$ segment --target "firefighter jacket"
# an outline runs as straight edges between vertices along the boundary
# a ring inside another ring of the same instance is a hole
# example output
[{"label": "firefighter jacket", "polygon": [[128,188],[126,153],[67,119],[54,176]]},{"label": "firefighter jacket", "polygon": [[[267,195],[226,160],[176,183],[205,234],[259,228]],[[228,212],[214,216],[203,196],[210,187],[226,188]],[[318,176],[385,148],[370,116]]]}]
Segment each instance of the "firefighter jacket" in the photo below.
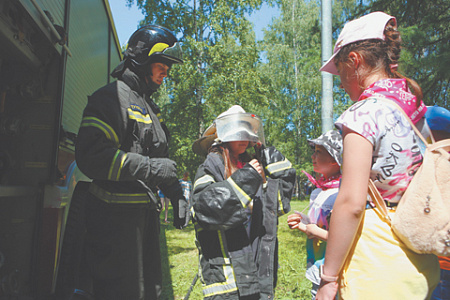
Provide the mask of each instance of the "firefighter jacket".
[{"label": "firefighter jacket", "polygon": [[168,151],[169,133],[161,118],[159,108],[146,93],[148,89],[145,81],[127,68],[119,79],[101,88],[89,97],[84,113],[76,144],[76,158],[77,164],[82,172],[94,180],[88,190],[96,197],[108,203],[121,204],[148,204],[157,205],[159,202],[153,192],[156,186],[160,187],[166,195],[180,199],[185,197],[174,196],[174,192],[182,194],[181,188],[176,179],[175,188],[166,188],[167,182],[157,182],[155,174],[162,171],[150,158],[168,158]]},{"label": "firefighter jacket", "polygon": [[[265,169],[270,176],[263,188],[261,175],[248,164],[233,173],[229,178],[225,180],[223,159],[221,155],[214,153],[210,153],[203,164],[198,169],[195,180],[191,213],[195,227],[202,277],[204,298],[209,300],[228,299],[239,299],[246,296],[253,296],[257,299],[273,299],[276,282],[278,264],[277,249],[277,232],[278,216],[287,213],[290,209],[290,199],[292,194],[296,170],[292,168],[291,163],[280,154],[281,160],[267,164]],[[252,210],[248,207],[252,201]]]}]

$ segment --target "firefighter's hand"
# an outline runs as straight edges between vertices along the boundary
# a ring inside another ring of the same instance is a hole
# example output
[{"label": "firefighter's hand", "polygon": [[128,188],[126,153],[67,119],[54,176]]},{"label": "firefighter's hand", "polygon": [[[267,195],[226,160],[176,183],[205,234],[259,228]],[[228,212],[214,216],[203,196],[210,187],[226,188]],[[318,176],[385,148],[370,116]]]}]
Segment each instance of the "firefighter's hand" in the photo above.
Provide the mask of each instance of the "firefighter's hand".
[{"label": "firefighter's hand", "polygon": [[175,161],[167,158],[150,158],[150,169],[148,181],[151,186],[158,186],[165,183],[171,183],[177,180],[176,165]]},{"label": "firefighter's hand", "polygon": [[181,198],[173,200],[170,197],[171,205],[172,203],[174,221],[173,222],[173,226],[178,229],[182,229],[185,225],[186,221],[186,208],[187,202],[183,195]]},{"label": "firefighter's hand", "polygon": [[[180,229],[182,229],[186,224],[186,212],[187,202],[185,198],[183,197],[183,198],[178,200],[178,212],[177,214],[174,209],[174,221],[173,224],[175,228]],[[178,217],[175,216],[177,215]]]},{"label": "firefighter's hand", "polygon": [[179,229],[183,228],[186,222],[186,210],[187,202],[185,198],[180,184],[178,179],[170,184],[163,184],[159,186],[161,189],[164,195],[170,199],[172,205],[173,211],[174,220],[173,224],[175,228]]}]

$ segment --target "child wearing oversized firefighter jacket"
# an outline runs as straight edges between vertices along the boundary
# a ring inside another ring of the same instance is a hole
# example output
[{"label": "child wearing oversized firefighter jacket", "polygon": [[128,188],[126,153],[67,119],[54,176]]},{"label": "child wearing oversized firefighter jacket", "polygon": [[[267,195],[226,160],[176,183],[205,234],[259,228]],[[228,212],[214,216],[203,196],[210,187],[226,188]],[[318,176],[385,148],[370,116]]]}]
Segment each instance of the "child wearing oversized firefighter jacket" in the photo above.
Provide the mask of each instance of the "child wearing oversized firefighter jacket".
[{"label": "child wearing oversized firefighter jacket", "polygon": [[[191,212],[196,232],[202,276],[204,298],[209,300],[226,299],[273,299],[277,278],[278,261],[277,232],[278,217],[290,211],[290,203],[295,177],[295,170],[287,159],[272,146],[261,150],[261,172],[268,175],[266,183],[258,170],[260,165],[249,157],[245,149],[245,145],[264,144],[264,138],[259,118],[251,114],[247,114],[240,106],[234,106],[227,111],[221,114],[200,139],[193,144],[193,151],[199,154],[205,154],[209,151],[203,164],[199,167],[195,179]],[[233,162],[234,143],[242,145],[241,141],[247,141],[237,160]],[[233,121],[225,121],[229,116]],[[226,171],[234,168],[233,172]]]}]

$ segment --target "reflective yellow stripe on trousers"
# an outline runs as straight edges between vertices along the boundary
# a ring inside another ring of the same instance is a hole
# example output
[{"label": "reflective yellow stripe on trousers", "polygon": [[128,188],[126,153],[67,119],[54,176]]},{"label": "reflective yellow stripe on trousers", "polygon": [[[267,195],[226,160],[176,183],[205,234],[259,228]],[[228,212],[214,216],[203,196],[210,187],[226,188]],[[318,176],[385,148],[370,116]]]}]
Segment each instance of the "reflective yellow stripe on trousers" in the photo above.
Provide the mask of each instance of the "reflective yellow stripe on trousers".
[{"label": "reflective yellow stripe on trousers", "polygon": [[222,253],[224,260],[223,270],[225,278],[225,282],[210,284],[212,285],[205,285],[203,288],[203,293],[204,297],[209,297],[213,296],[232,292],[238,290],[235,279],[234,271],[230,260],[227,256],[228,251],[224,242],[225,238],[224,231],[217,231],[221,246]]}]

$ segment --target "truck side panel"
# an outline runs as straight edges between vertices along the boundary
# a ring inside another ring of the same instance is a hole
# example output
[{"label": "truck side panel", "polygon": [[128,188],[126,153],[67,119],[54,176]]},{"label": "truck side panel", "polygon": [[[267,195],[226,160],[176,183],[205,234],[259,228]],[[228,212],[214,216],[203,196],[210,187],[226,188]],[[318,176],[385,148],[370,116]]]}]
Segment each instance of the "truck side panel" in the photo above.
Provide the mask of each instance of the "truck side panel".
[{"label": "truck side panel", "polygon": [[[121,52],[107,0],[0,0],[0,283],[0,297],[16,297],[22,299],[47,299],[54,291],[61,239],[64,233],[64,225],[73,189],[77,181],[84,178],[74,162],[74,143],[87,97],[95,90],[111,80],[109,73],[121,59]],[[61,35],[67,34],[66,49],[70,49],[71,57],[55,37],[46,19],[55,24]]]}]

